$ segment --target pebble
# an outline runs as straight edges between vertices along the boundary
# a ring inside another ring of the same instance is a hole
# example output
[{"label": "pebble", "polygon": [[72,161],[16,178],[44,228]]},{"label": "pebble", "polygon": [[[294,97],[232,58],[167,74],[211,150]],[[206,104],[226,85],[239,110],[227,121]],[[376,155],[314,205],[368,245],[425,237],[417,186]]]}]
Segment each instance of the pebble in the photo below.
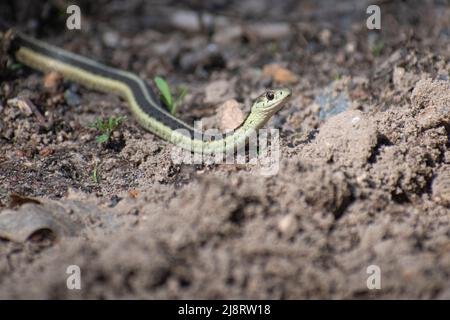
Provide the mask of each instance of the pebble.
[{"label": "pebble", "polygon": [[282,22],[278,22],[274,23],[258,23],[252,24],[247,26],[245,30],[246,35],[251,39],[260,40],[278,40],[281,38],[289,36],[291,32],[289,24]]},{"label": "pebble", "polygon": [[54,150],[50,147],[45,147],[43,148],[39,151],[40,158],[41,157],[45,157],[50,155],[53,154]]},{"label": "pebble", "polygon": [[171,23],[173,26],[183,30],[186,30],[192,32],[196,32],[200,31],[201,25],[200,23],[198,14],[188,11],[176,11],[171,17]]},{"label": "pebble", "polygon": [[214,35],[213,40],[215,43],[222,44],[229,44],[234,42],[240,40],[243,35],[243,29],[239,26],[229,26],[227,27],[218,29]]},{"label": "pebble", "polygon": [[294,216],[290,214],[288,214],[280,219],[277,226],[278,230],[284,235],[288,236],[292,236],[295,232],[297,229],[297,224],[296,220]]},{"label": "pebble", "polygon": [[352,117],[351,123],[354,124],[358,123],[361,119],[361,118],[357,116],[353,118]]},{"label": "pebble", "polygon": [[71,90],[66,90],[64,93],[64,98],[67,104],[72,107],[77,106],[80,104],[81,100],[78,94],[77,94]]},{"label": "pebble", "polygon": [[18,210],[11,210],[7,209],[2,211],[0,215],[0,237],[12,241],[21,243],[30,239],[28,238],[38,231],[43,230],[49,230],[59,238],[66,236],[74,236],[80,228],[79,224],[66,217],[58,212],[54,212],[55,208],[51,207],[47,207],[31,202],[23,204]]},{"label": "pebble", "polygon": [[355,42],[350,42],[346,44],[345,49],[346,52],[352,54],[356,51],[357,45]]},{"label": "pebble", "polygon": [[27,102],[26,100],[19,98],[12,98],[14,99],[9,99],[7,102],[8,105],[12,107],[17,107],[24,115],[29,116],[33,113],[31,108]]},{"label": "pebble", "polygon": [[225,102],[218,108],[219,128],[222,132],[230,131],[236,129],[245,119],[244,114],[241,109],[241,106],[236,100],[232,99]]},{"label": "pebble", "polygon": [[330,45],[331,35],[332,37],[331,31],[328,29],[323,29],[319,34],[319,39],[322,44],[327,46]]},{"label": "pebble", "polygon": [[131,198],[137,198],[139,194],[139,191],[135,189],[132,189],[128,190],[128,196]]},{"label": "pebble", "polygon": [[223,80],[216,80],[208,84],[205,89],[205,98],[204,102],[208,104],[216,104],[221,103],[234,97],[235,96],[234,85],[231,81]]},{"label": "pebble", "polygon": [[179,61],[180,66],[184,72],[189,72],[195,70],[198,68],[209,69],[220,69],[226,67],[226,61],[218,48],[216,44],[210,44],[205,47],[191,52],[186,53],[182,55]]},{"label": "pebble", "polygon": [[177,10],[179,11],[173,12],[170,18],[170,24],[174,27],[184,31],[193,32],[197,32],[201,31],[202,25],[207,28],[211,26],[215,23],[215,16],[208,14],[201,14],[202,21],[200,21],[200,17],[197,12],[186,10]]},{"label": "pebble", "polygon": [[60,73],[53,71],[48,73],[44,76],[43,83],[44,87],[47,89],[52,90],[56,90],[60,84],[62,80],[62,77]]},{"label": "pebble", "polygon": [[266,76],[270,77],[276,82],[280,84],[290,84],[294,83],[298,81],[298,76],[293,73],[289,70],[283,67],[278,64],[268,64],[263,67],[263,75]]},{"label": "pebble", "polygon": [[102,39],[105,45],[109,47],[115,47],[118,45],[120,38],[118,33],[113,31],[109,31],[104,33]]}]

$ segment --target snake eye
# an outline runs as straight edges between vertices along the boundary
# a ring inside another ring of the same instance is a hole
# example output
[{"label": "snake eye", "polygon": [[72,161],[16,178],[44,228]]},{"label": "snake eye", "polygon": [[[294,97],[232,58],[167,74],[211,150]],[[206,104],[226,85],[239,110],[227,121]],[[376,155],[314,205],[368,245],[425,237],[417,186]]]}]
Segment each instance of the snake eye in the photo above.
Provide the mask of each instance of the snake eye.
[{"label": "snake eye", "polygon": [[272,91],[271,93],[270,91],[266,93],[266,97],[269,101],[274,99],[274,95]]}]

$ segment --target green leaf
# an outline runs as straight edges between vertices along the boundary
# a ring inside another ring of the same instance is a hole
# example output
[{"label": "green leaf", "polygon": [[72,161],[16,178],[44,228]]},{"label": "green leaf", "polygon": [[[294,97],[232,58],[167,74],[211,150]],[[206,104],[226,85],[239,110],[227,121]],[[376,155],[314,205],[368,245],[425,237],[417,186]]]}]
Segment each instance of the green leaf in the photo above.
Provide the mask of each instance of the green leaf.
[{"label": "green leaf", "polygon": [[96,137],[96,142],[98,143],[102,143],[108,140],[110,137],[112,133],[120,123],[126,119],[126,117],[124,116],[120,116],[116,118],[114,117],[110,117],[106,120],[102,120],[99,118],[93,123],[88,124],[87,127],[92,128],[97,130],[100,135]]},{"label": "green leaf", "polygon": [[98,130],[102,132],[105,131],[106,127],[106,123],[99,118],[98,118],[95,124],[96,124],[97,131]]},{"label": "green leaf", "polygon": [[95,129],[99,129],[99,125],[98,123],[99,119],[97,119],[97,120],[93,122],[88,124],[87,127],[90,128]]},{"label": "green leaf", "polygon": [[126,116],[119,116],[119,117],[115,119],[115,126],[117,126],[121,123],[126,120]]},{"label": "green leaf", "polygon": [[380,55],[381,52],[384,47],[384,42],[382,40],[378,40],[373,44],[371,48],[370,48],[373,55]]},{"label": "green leaf", "polygon": [[95,183],[98,183],[98,175],[97,168],[95,168],[92,173],[92,178]]},{"label": "green leaf", "polygon": [[98,143],[102,143],[108,140],[109,138],[109,133],[104,133],[96,137],[96,142]]},{"label": "green leaf", "polygon": [[154,79],[155,83],[159,90],[161,94],[161,99],[171,112],[172,112],[173,106],[172,96],[169,87],[167,83],[163,78],[156,76]]},{"label": "green leaf", "polygon": [[23,66],[19,63],[10,63],[12,64],[8,64],[8,66],[7,66],[9,70],[14,71],[19,69]]},{"label": "green leaf", "polygon": [[113,117],[109,117],[108,120],[108,126],[109,130],[111,130],[116,126],[115,122],[115,118]]}]

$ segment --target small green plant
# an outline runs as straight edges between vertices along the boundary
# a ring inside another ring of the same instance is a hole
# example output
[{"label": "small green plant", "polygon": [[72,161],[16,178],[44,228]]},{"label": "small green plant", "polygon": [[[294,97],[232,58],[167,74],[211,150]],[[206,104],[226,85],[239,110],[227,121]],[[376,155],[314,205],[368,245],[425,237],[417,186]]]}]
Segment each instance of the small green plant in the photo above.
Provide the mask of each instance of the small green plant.
[{"label": "small green plant", "polygon": [[114,117],[110,117],[106,120],[105,121],[98,118],[95,122],[88,125],[89,128],[95,129],[97,130],[99,134],[96,138],[96,142],[100,144],[101,143],[108,141],[111,136],[111,135],[118,125],[125,120],[126,120],[126,116],[120,116],[116,118]]},{"label": "small green plant", "polygon": [[270,53],[273,54],[277,53],[279,50],[279,44],[276,42],[272,42],[268,44],[267,48]]},{"label": "small green plant", "polygon": [[7,59],[5,63],[0,63],[0,78],[6,78],[13,75],[22,68],[22,64],[14,62],[13,60],[9,59]]},{"label": "small green plant", "polygon": [[378,40],[373,43],[370,49],[372,53],[372,54],[377,56],[380,55],[381,52],[384,47],[384,42],[382,40]]},{"label": "small green plant", "polygon": [[92,172],[92,178],[95,183],[99,183],[99,180],[97,167],[96,166]]},{"label": "small green plant", "polygon": [[175,114],[176,110],[182,102],[184,98],[187,93],[187,91],[186,87],[182,86],[180,86],[177,90],[177,98],[173,102],[173,98],[169,87],[167,83],[163,78],[156,76],[154,79],[156,85],[160,92],[160,98],[162,102],[163,102],[170,112],[171,114]]},{"label": "small green plant", "polygon": [[22,66],[20,63],[14,63],[8,62],[7,65],[7,69],[11,71],[15,71],[23,67]]}]

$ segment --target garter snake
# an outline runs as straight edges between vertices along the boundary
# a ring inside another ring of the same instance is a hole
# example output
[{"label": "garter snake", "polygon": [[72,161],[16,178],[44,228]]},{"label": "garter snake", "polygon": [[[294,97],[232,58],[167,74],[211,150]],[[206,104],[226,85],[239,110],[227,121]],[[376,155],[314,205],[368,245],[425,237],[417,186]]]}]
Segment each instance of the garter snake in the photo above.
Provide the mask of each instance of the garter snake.
[{"label": "garter snake", "polygon": [[118,94],[126,101],[134,117],[141,126],[159,137],[180,147],[198,153],[224,153],[232,149],[234,150],[246,144],[250,136],[265,125],[272,115],[280,109],[291,93],[288,88],[269,90],[255,99],[249,114],[243,122],[232,134],[208,136],[170,114],[159,102],[150,86],[133,73],[109,67],[87,58],[64,50],[15,31],[15,56],[18,61],[27,66],[43,72],[55,71],[61,74],[64,78],[78,83],[92,89]]}]

